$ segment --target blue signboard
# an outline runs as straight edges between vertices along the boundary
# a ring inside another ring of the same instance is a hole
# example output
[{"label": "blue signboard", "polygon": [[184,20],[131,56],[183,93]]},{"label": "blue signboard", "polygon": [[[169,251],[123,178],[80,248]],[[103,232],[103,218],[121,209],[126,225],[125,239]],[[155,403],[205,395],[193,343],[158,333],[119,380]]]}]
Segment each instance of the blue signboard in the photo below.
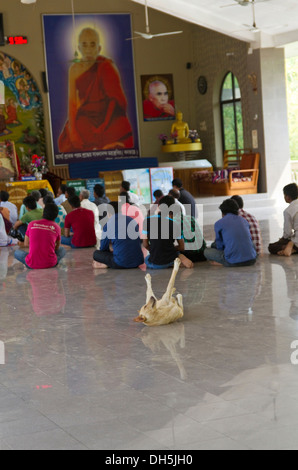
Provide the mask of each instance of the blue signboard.
[{"label": "blue signboard", "polygon": [[104,179],[100,178],[95,178],[97,179],[88,179],[86,182],[86,189],[90,191],[90,196],[89,200],[92,202],[94,202],[95,198],[94,197],[94,189],[95,185],[99,184],[103,186],[105,186],[105,184]]}]

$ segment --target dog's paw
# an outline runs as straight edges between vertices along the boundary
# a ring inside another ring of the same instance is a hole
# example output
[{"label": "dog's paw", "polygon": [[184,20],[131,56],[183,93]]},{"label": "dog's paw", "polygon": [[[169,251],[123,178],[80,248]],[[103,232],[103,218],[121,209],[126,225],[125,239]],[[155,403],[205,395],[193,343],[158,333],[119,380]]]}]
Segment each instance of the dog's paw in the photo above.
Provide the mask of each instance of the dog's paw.
[{"label": "dog's paw", "polygon": [[145,279],[147,282],[151,281],[151,275],[149,274],[148,273],[145,277]]},{"label": "dog's paw", "polygon": [[183,311],[183,296],[181,294],[177,294],[176,299],[177,297],[177,302],[179,306]]}]

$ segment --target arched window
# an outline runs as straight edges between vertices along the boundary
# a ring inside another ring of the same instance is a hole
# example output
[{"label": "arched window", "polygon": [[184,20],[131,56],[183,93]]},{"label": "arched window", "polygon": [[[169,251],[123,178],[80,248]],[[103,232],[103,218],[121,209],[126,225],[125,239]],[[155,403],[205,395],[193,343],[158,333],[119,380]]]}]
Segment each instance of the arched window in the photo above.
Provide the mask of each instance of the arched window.
[{"label": "arched window", "polygon": [[241,100],[241,94],[239,84],[237,78],[230,72],[228,72],[223,81],[221,89],[221,94],[220,103],[221,109],[222,127],[223,149],[226,150],[233,150],[237,151],[244,148],[243,129],[242,107]]}]

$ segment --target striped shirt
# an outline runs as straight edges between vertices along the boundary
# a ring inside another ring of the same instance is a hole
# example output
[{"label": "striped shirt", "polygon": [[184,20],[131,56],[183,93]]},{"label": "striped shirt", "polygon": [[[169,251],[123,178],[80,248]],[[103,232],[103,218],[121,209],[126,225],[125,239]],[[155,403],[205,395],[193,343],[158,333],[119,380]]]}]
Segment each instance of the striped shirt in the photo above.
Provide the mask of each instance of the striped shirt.
[{"label": "striped shirt", "polygon": [[239,209],[239,216],[243,217],[249,224],[251,236],[256,249],[257,255],[261,254],[262,250],[262,240],[260,228],[259,224],[256,218],[252,215],[248,213],[244,210],[243,209]]}]

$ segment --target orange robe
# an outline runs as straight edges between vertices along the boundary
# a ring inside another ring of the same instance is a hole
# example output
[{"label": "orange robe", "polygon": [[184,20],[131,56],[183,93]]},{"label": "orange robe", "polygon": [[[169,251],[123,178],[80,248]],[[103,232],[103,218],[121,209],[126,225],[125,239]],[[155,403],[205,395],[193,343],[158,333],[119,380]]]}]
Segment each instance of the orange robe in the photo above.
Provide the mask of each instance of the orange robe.
[{"label": "orange robe", "polygon": [[6,120],[6,124],[11,124],[16,122],[17,120],[18,122],[16,107],[14,106],[8,105],[6,109],[7,114],[8,116]]},{"label": "orange robe", "polygon": [[76,130],[80,136],[83,142],[82,148],[74,148],[72,143],[73,139],[68,122],[66,124],[59,138],[59,152],[64,153],[78,151],[102,150],[106,145],[115,144],[116,149],[118,142],[122,143],[125,148],[133,148],[134,143],[133,139],[132,128],[126,113],[127,109],[127,101],[121,83],[120,76],[112,60],[99,56],[96,63],[79,77],[76,82],[76,88],[78,91],[81,104],[77,112],[76,119]]}]

